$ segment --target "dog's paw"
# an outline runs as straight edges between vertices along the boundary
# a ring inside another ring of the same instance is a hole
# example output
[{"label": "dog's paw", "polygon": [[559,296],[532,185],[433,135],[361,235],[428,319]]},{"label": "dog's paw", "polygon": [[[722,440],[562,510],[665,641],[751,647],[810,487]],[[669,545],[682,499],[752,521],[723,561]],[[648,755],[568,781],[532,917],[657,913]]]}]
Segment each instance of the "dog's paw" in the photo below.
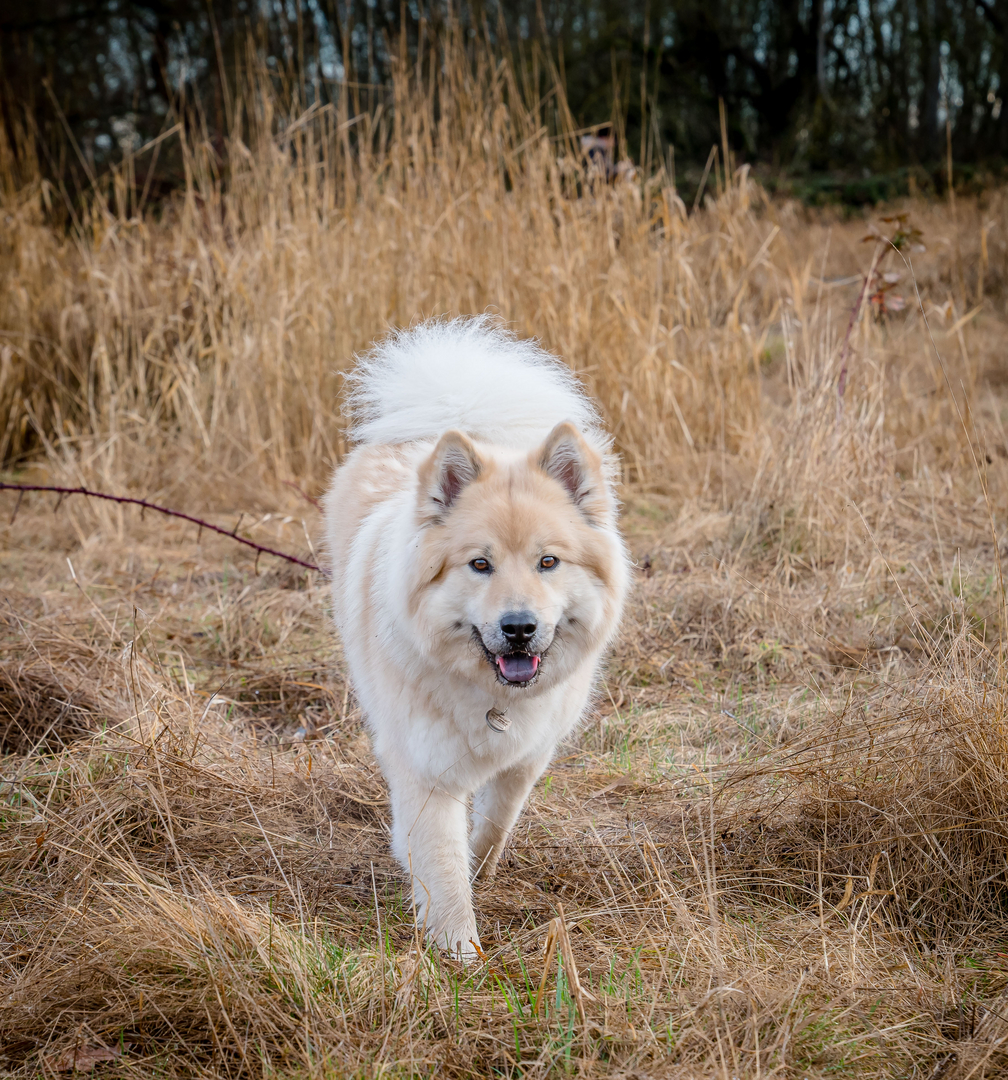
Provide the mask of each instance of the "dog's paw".
[{"label": "dog's paw", "polygon": [[484,856],[475,860],[476,864],[475,871],[474,880],[483,884],[492,881],[496,874],[497,867],[501,853],[500,848],[495,847]]},{"label": "dog's paw", "polygon": [[478,934],[474,927],[443,931],[436,935],[432,934],[428,935],[429,940],[450,957],[468,967],[477,963],[484,957]]}]

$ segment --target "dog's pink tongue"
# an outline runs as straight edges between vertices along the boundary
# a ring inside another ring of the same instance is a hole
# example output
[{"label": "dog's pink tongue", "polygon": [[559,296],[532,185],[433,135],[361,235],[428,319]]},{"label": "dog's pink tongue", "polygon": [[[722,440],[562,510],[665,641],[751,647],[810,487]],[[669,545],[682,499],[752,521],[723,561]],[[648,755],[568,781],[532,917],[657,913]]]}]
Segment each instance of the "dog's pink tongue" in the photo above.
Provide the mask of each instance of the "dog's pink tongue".
[{"label": "dog's pink tongue", "polygon": [[502,675],[507,681],[515,683],[523,683],[533,678],[537,671],[540,659],[539,655],[520,655],[502,656],[497,656],[497,664]]}]

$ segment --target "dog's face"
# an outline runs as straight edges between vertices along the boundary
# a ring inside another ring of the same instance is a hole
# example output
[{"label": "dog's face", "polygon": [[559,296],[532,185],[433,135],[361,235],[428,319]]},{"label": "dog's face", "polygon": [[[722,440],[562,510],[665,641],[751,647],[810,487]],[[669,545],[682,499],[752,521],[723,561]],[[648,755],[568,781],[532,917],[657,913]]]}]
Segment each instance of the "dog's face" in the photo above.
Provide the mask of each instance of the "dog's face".
[{"label": "dog's face", "polygon": [[519,460],[497,461],[458,432],[447,432],[419,471],[417,514],[421,529],[417,576],[410,593],[410,609],[431,657],[451,672],[504,693],[531,693],[564,678],[611,636],[620,606],[624,581],[623,552],[614,524],[615,508],[603,476],[601,459],[572,425],[559,424],[537,451]]}]

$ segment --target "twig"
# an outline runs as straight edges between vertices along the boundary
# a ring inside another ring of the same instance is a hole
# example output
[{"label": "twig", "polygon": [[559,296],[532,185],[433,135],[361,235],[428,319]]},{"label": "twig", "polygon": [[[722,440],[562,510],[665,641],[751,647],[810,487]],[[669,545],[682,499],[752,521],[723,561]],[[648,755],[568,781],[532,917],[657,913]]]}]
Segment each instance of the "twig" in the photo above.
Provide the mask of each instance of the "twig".
[{"label": "twig", "polygon": [[65,487],[50,485],[35,485],[0,482],[0,490],[11,490],[19,492],[19,501],[25,491],[53,492],[60,494],[60,502],[67,495],[79,494],[117,503],[140,506],[142,510],[149,509],[164,515],[178,518],[196,524],[201,531],[205,528],[229,538],[262,554],[272,555],[288,562],[321,573],[328,578],[330,572],[316,564],[298,558],[294,556],[236,535],[237,524],[234,531],[229,531],[200,518],[137,498],[114,495],[81,487]]},{"label": "twig", "polygon": [[842,416],[843,400],[847,377],[847,360],[851,335],[854,327],[862,312],[864,300],[870,284],[873,280],[877,263],[883,248],[882,242],[877,242],[869,269],[865,277],[856,302],[852,310],[842,346],[840,356],[841,367],[838,379],[837,390],[837,418],[838,424]]},{"label": "twig", "polygon": [[322,506],[319,500],[307,494],[299,485],[294,482],[286,479],[283,484],[293,489],[304,499],[312,505],[320,512],[322,512]]},{"label": "twig", "polygon": [[551,962],[553,958],[558,939],[559,920],[555,918],[550,921],[546,942],[543,972],[533,1006],[532,1015],[538,1016],[549,972]]},{"label": "twig", "polygon": [[21,505],[24,493],[22,490],[19,494],[14,510],[9,521],[9,525],[13,525]]},{"label": "twig", "polygon": [[581,1020],[582,1026],[587,1027],[587,1022],[585,1008],[585,1000],[595,1002],[595,997],[582,986],[567,927],[562,904],[557,904],[558,918],[557,937],[562,957],[569,990]]},{"label": "twig", "polygon": [[718,150],[716,142],[712,147],[695,197],[692,209],[693,214],[697,211],[710,170]]},{"label": "twig", "polygon": [[380,913],[375,878],[373,860],[371,866],[372,887],[375,904],[377,926],[378,948],[381,966],[382,986],[382,998],[381,1002],[383,1027],[386,1022],[386,1000],[385,977],[385,963],[386,959],[385,944],[382,934],[381,928]]}]

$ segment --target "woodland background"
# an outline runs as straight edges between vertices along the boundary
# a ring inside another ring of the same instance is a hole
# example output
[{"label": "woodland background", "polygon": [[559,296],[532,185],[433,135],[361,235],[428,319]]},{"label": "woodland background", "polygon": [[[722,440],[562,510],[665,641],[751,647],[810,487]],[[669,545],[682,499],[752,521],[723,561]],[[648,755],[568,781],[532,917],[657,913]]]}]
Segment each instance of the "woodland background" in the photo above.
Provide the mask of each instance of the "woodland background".
[{"label": "woodland background", "polygon": [[[719,128],[719,98],[725,104],[729,143],[738,160],[761,165],[773,186],[788,183],[806,197],[865,202],[923,187],[944,188],[947,150],[964,169],[959,178],[988,183],[1008,159],[1008,112],[1001,109],[1008,72],[1008,11],[1000,0],[536,0],[447,3],[397,0],[234,0],[215,3],[210,0],[45,0],[31,5],[7,2],[0,17],[0,76],[3,88],[3,123],[10,141],[25,123],[38,135],[50,170],[84,185],[86,171],[66,145],[69,132],[95,169],[158,135],[184,103],[197,103],[201,121],[219,145],[234,128],[235,89],[251,64],[267,66],[282,100],[305,108],[337,102],[341,86],[349,83],[357,113],[389,104],[396,65],[415,64],[451,21],[468,35],[511,50],[526,81],[547,96],[556,67],[577,127],[615,122],[623,153],[643,163],[650,153],[674,153],[679,185],[692,191]],[[153,188],[178,186],[184,174],[179,154],[162,153]],[[554,131],[564,125],[556,96],[542,104]]]}]

